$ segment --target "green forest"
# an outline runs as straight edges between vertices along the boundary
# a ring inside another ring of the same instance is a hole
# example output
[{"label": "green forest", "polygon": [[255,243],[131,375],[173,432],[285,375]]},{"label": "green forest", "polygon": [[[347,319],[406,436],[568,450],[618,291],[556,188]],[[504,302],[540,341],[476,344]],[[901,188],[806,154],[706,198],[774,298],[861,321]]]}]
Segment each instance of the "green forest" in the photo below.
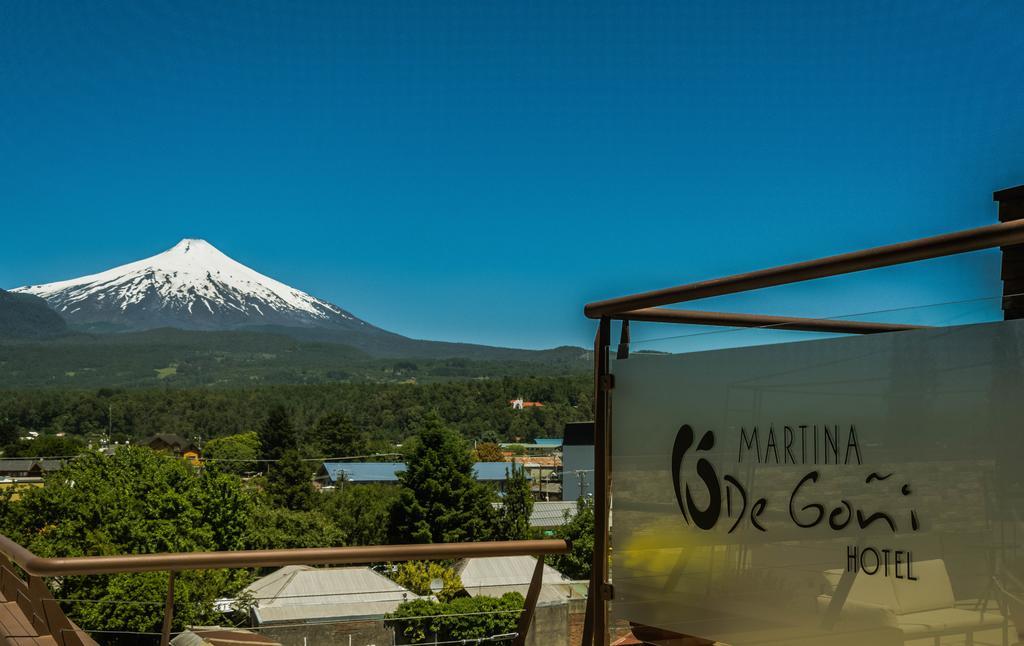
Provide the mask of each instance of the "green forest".
[{"label": "green forest", "polygon": [[[275,406],[284,407],[299,437],[298,446],[306,456],[335,455],[330,439],[340,426],[353,428],[369,441],[395,443],[412,434],[415,425],[432,411],[466,440],[498,442],[560,436],[565,423],[591,419],[592,382],[586,375],[563,377],[510,377],[499,379],[453,381],[433,384],[337,384],[260,386],[245,388],[179,388],[68,390],[0,390],[0,445],[9,445],[32,430],[45,436],[61,433],[89,442],[109,434],[111,441],[137,441],[157,433],[174,433],[202,443],[212,439],[256,430]],[[508,401],[521,396],[545,405],[514,411]]]},{"label": "green forest", "polygon": [[591,354],[581,348],[565,347],[538,351],[413,341],[393,334],[387,338],[410,346],[409,352],[398,356],[379,352],[379,348],[361,349],[329,337],[296,338],[297,331],[288,334],[271,331],[193,331],[166,328],[136,332],[112,334],[89,334],[78,332],[44,340],[6,338],[0,328],[0,388],[68,388],[83,389],[107,387],[243,387],[265,384],[392,383],[406,382],[427,383],[464,379],[584,374],[590,367]]}]

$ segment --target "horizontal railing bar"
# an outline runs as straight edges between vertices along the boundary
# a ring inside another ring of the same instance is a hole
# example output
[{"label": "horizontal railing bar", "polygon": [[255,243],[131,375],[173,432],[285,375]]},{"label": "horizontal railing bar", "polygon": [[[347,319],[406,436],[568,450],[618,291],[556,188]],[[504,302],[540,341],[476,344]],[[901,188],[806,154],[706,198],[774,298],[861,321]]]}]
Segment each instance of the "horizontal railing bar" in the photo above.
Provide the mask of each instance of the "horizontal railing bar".
[{"label": "horizontal railing bar", "polygon": [[855,272],[990,248],[1024,243],[1024,220],[1018,220],[924,238],[746,273],[589,303],[584,308],[585,315],[590,318],[608,317],[629,311],[660,306]]},{"label": "horizontal railing bar", "polygon": [[259,567],[278,567],[288,565],[333,565],[416,560],[442,560],[478,557],[562,554],[570,551],[567,541],[558,539],[503,541],[463,543],[395,545],[290,549],[148,554],[54,558],[39,557],[7,537],[0,535],[0,550],[28,574],[38,576],[64,576],[156,571]]},{"label": "horizontal railing bar", "polygon": [[781,329],[795,331],[859,334],[870,334],[921,329],[929,327],[906,324],[894,324],[858,321],[807,318],[689,310],[678,310],[663,308],[644,308],[615,314],[610,317],[617,320],[676,323],[717,326]]}]

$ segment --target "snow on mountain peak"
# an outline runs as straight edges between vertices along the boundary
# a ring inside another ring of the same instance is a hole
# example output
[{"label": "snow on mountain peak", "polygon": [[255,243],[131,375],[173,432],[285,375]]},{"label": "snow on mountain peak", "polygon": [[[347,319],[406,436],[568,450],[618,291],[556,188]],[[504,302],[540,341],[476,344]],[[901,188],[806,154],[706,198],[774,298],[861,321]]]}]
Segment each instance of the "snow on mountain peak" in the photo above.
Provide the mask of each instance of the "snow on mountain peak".
[{"label": "snow on mountain peak", "polygon": [[12,290],[40,296],[71,321],[127,323],[131,327],[153,327],[165,325],[205,328],[226,328],[249,324],[299,325],[321,325],[342,322],[366,324],[340,308],[262,274],[234,260],[203,239],[185,238],[171,248],[159,254],[98,273],[64,281],[23,287]]}]

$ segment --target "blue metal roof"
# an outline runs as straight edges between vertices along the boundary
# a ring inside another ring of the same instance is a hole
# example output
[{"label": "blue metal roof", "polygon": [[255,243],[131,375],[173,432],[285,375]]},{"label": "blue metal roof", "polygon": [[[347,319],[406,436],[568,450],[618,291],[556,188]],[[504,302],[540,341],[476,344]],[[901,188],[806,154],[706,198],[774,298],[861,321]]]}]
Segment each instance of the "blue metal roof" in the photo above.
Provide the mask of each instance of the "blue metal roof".
[{"label": "blue metal roof", "polygon": [[[332,483],[337,481],[343,477],[346,481],[354,483],[382,483],[399,481],[397,473],[406,469],[405,463],[387,462],[324,462],[323,467]],[[515,463],[503,462],[476,462],[474,466],[474,474],[479,481],[502,481],[506,479],[506,469],[522,468]]]},{"label": "blue metal roof", "polygon": [[513,469],[522,467],[516,463],[506,462],[478,462],[474,464],[474,474],[477,480],[484,481],[504,481],[506,478],[506,473],[511,473]]},{"label": "blue metal roof", "polygon": [[561,446],[563,442],[562,438],[538,438],[534,440],[535,444],[542,446],[557,447]]}]

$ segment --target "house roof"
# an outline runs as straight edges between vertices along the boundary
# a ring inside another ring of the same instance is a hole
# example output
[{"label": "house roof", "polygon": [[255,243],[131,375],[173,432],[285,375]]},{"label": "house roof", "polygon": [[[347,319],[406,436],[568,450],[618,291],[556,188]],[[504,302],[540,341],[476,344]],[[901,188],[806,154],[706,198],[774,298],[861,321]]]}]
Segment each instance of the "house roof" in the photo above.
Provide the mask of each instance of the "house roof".
[{"label": "house roof", "polygon": [[59,470],[64,464],[64,460],[54,459],[44,459],[40,460],[31,458],[8,458],[6,459],[0,459],[0,472],[27,472],[31,470],[34,465],[38,464],[40,469],[45,472],[49,472]]},{"label": "house roof", "polygon": [[152,445],[158,440],[170,446],[178,446],[184,448],[195,446],[193,442],[179,435],[171,433],[157,433],[143,441],[142,444],[148,446]]},{"label": "house roof", "polygon": [[[372,463],[368,462],[324,462],[321,468],[331,482],[336,482],[343,477],[346,481],[354,483],[379,482],[398,482],[398,472],[406,469],[405,463],[389,462]],[[506,469],[516,468],[515,463],[499,462],[476,462],[474,466],[474,473],[477,479],[483,481],[502,481],[506,479]]]},{"label": "house roof", "polygon": [[210,628],[195,628],[184,631],[169,641],[172,646],[248,646],[252,645],[265,646],[281,646],[281,643],[269,637],[241,629],[214,627]]},{"label": "house roof", "polygon": [[474,465],[474,474],[477,480],[486,481],[504,481],[507,477],[514,469],[519,468],[515,463],[505,462],[476,462]]},{"label": "house roof", "polygon": [[[564,513],[568,512],[571,519],[577,512],[577,503],[573,501],[534,501],[529,521],[530,526],[536,528],[553,528],[562,526],[566,521]],[[500,509],[503,503],[497,502],[492,504],[495,509]]]},{"label": "house roof", "polygon": [[[513,556],[509,557],[485,557],[459,560],[454,567],[467,593],[471,596],[490,596],[499,597],[508,592],[518,592],[526,596],[536,565],[536,558],[532,556]],[[573,581],[548,565],[543,566],[542,588],[539,599],[540,603],[560,603],[573,596],[586,596],[579,594]]]},{"label": "house roof", "polygon": [[561,527],[566,521],[567,511],[570,519],[576,514],[578,504],[574,501],[538,501],[534,503],[530,518],[530,525],[533,527],[542,528]]},{"label": "house roof", "polygon": [[306,566],[286,566],[250,584],[245,590],[256,599],[255,617],[259,624],[280,622],[313,621],[378,617],[395,610],[402,601],[422,598],[367,567],[317,568]]},{"label": "house roof", "polygon": [[[456,563],[455,569],[467,591],[475,587],[513,585],[530,585],[536,565],[536,557],[528,556],[482,557],[462,559]],[[546,583],[572,582],[549,565],[544,565],[544,579]]]},{"label": "house roof", "polygon": [[563,441],[562,438],[538,438],[534,440],[535,444],[542,446],[558,447],[562,445]]},{"label": "house roof", "polygon": [[35,461],[34,459],[12,458],[5,459],[0,459],[0,471],[26,472],[30,470]]}]

